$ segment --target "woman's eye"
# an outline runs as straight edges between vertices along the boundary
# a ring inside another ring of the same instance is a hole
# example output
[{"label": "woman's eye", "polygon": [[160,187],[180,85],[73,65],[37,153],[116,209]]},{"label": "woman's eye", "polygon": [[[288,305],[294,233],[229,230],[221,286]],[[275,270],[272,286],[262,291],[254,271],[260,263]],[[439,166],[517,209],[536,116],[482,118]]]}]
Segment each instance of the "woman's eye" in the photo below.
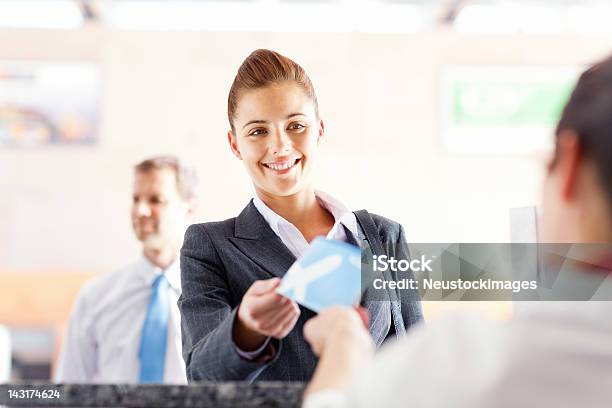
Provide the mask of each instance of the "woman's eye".
[{"label": "woman's eye", "polygon": [[305,126],[299,123],[294,123],[289,126],[289,130],[300,130],[304,128],[305,128]]},{"label": "woman's eye", "polygon": [[255,129],[250,132],[249,131],[249,136],[257,136],[261,135],[265,133],[265,130],[263,129]]}]

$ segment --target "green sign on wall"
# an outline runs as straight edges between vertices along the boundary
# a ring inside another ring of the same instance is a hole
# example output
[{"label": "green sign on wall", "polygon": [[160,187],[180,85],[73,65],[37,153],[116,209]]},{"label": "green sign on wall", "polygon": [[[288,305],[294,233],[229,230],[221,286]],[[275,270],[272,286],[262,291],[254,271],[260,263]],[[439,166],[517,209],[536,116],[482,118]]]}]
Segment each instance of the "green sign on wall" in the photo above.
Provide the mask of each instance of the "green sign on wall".
[{"label": "green sign on wall", "polygon": [[444,67],[441,73],[441,110],[440,123],[442,144],[449,152],[471,154],[527,154],[548,152],[553,148],[554,130],[562,109],[567,101],[581,70],[579,67],[561,66],[452,66]]},{"label": "green sign on wall", "polygon": [[458,81],[453,84],[452,95],[453,106],[451,118],[451,125],[482,126],[551,125],[557,121],[563,107],[567,100],[574,85],[573,81],[541,81],[533,82],[504,80],[494,81],[481,80],[477,81],[472,80],[468,81]]}]

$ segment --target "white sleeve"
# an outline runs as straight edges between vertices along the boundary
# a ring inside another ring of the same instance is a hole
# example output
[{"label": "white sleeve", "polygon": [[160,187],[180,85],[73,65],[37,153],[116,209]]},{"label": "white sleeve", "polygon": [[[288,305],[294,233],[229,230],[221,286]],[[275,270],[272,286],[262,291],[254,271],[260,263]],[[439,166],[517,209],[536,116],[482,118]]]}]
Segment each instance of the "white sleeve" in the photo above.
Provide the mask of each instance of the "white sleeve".
[{"label": "white sleeve", "polygon": [[346,398],[344,394],[338,391],[332,390],[323,390],[313,394],[312,394],[304,400],[302,408],[346,408]]},{"label": "white sleeve", "polygon": [[496,380],[498,371],[503,362],[506,337],[498,324],[480,319],[465,318],[449,318],[424,326],[414,328],[408,336],[384,347],[375,357],[370,364],[357,373],[347,390],[346,397],[346,406],[355,408],[368,407],[425,407],[432,408],[454,406],[459,407],[470,406],[471,397],[490,381]]},{"label": "white sleeve", "polygon": [[93,332],[92,321],[89,311],[87,291],[85,287],[78,296],[74,306],[67,331],[60,354],[54,380],[59,383],[85,383],[92,382],[97,371],[97,346]]}]

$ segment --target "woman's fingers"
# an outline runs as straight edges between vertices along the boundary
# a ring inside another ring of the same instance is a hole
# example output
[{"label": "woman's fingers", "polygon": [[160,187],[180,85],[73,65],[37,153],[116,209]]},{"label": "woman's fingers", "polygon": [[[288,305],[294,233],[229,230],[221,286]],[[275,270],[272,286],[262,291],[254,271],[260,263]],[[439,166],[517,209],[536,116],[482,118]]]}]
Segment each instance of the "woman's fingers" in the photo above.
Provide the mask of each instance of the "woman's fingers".
[{"label": "woman's fingers", "polygon": [[255,281],[248,289],[243,298],[242,304],[247,311],[249,316],[256,317],[265,314],[270,310],[274,309],[283,304],[283,297],[280,295],[274,292],[280,281],[277,277],[272,279]]},{"label": "woman's fingers", "polygon": [[254,282],[248,290],[243,299],[239,312],[239,317],[247,327],[254,331],[263,335],[281,338],[287,335],[296,323],[300,313],[299,308],[296,303],[289,299],[274,292],[280,281],[277,277],[267,280]]},{"label": "woman's fingers", "polygon": [[255,281],[249,288],[245,294],[245,295],[261,295],[266,294],[274,290],[280,283],[280,278],[271,278],[271,279]]},{"label": "woman's fingers", "polygon": [[276,331],[279,326],[285,323],[289,316],[293,316],[299,313],[299,308],[294,302],[290,302],[278,309],[266,315],[264,319],[262,319],[265,323],[262,324],[262,329],[268,331],[268,336],[271,333]]},{"label": "woman's fingers", "polygon": [[251,314],[253,318],[257,319],[262,318],[266,315],[273,312],[286,305],[289,299],[275,293],[269,293],[264,295],[251,297],[249,300],[250,304]]},{"label": "woman's fingers", "polygon": [[278,328],[275,332],[270,335],[276,338],[281,339],[288,335],[291,330],[293,329],[299,318],[300,314],[299,308],[297,308],[297,311],[289,314],[283,321],[279,322]]}]

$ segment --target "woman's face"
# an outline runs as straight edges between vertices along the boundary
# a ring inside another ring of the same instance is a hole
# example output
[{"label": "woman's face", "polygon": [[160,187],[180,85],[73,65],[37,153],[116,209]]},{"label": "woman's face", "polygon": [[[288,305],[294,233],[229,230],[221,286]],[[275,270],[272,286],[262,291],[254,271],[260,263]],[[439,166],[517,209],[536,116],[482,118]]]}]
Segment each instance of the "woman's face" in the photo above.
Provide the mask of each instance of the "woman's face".
[{"label": "woman's face", "polygon": [[283,82],[254,90],[250,90],[240,94],[234,119],[235,135],[230,130],[228,137],[232,151],[244,164],[259,195],[286,196],[295,194],[310,186],[311,173],[316,151],[324,132],[323,122],[317,118],[314,104],[300,85],[294,82]]}]

